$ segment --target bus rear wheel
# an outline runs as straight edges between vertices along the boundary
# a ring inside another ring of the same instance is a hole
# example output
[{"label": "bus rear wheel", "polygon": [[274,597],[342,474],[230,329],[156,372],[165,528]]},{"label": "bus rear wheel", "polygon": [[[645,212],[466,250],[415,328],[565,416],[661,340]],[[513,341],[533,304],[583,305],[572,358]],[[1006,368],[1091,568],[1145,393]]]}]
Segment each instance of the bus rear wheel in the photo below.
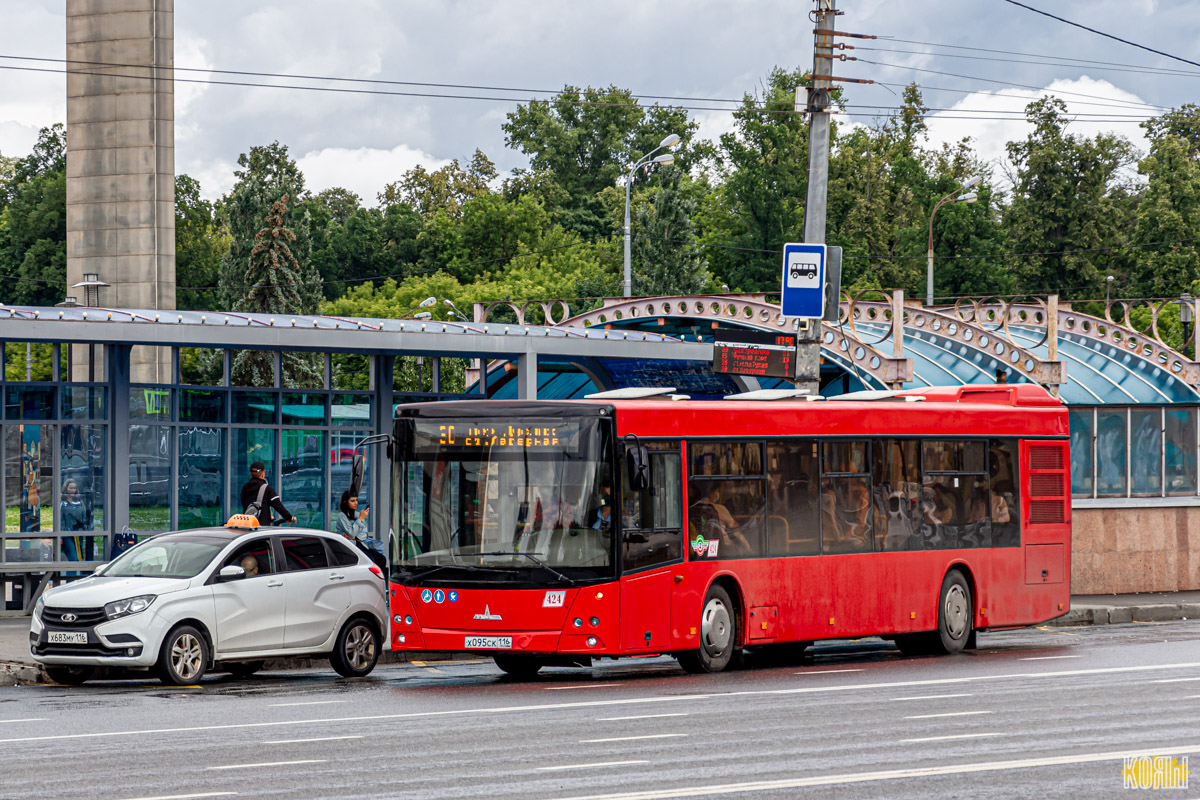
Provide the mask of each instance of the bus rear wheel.
[{"label": "bus rear wheel", "polygon": [[512,678],[520,680],[526,680],[534,678],[544,665],[542,660],[533,656],[511,655],[498,655],[493,656],[496,666]]},{"label": "bus rear wheel", "polygon": [[694,674],[719,672],[729,666],[734,657],[738,641],[738,628],[735,607],[727,591],[719,585],[713,585],[709,590],[702,610],[700,630],[700,647],[696,650],[677,654],[677,658],[684,671]]}]

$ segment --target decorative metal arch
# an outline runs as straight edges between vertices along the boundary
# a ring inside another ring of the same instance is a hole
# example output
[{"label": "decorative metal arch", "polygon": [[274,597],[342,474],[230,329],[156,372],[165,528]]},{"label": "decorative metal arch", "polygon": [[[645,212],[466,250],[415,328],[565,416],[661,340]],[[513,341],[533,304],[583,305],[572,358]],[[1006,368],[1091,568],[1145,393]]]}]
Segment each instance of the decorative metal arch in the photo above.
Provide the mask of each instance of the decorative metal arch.
[{"label": "decorative metal arch", "polygon": [[[766,302],[763,295],[735,296],[683,296],[606,299],[602,307],[554,323],[564,326],[624,325],[643,320],[660,318],[697,319],[724,322],[761,330],[798,330],[801,321],[784,317],[778,305]],[[891,355],[864,341],[842,325],[823,323],[820,342],[827,353],[845,368],[867,375],[880,385],[896,388],[913,378],[913,364],[911,359]]]}]

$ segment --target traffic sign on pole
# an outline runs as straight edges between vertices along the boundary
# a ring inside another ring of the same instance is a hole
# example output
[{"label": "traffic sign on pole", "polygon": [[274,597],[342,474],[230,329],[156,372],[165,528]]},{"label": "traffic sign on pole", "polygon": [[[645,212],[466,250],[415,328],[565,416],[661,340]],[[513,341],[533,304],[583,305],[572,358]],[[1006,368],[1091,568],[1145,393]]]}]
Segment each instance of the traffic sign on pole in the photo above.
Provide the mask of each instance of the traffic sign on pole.
[{"label": "traffic sign on pole", "polygon": [[826,244],[789,243],[784,245],[782,280],[782,314],[788,317],[819,319],[824,316],[825,302]]}]

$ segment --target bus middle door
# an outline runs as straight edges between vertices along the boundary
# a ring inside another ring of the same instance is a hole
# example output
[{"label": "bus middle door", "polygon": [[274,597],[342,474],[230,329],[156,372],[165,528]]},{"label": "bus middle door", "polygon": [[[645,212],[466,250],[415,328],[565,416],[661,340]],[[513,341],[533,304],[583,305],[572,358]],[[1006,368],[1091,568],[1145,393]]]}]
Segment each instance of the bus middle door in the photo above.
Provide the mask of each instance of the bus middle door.
[{"label": "bus middle door", "polygon": [[671,609],[675,574],[679,569],[683,556],[681,456],[676,443],[654,443],[650,452],[650,485],[642,491],[632,492],[624,475],[622,483],[622,554],[623,574],[621,592],[621,652],[663,652],[671,646]]}]

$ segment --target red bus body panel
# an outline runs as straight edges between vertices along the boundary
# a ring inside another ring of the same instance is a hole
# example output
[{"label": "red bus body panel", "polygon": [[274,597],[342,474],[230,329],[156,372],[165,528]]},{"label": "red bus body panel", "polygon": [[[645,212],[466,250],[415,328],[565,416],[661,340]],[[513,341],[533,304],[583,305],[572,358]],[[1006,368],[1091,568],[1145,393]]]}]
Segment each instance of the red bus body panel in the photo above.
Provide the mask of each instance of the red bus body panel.
[{"label": "red bus body panel", "polygon": [[422,587],[392,585],[393,615],[413,615],[413,625],[393,623],[392,649],[464,650],[464,636],[513,636],[512,652],[606,656],[683,651],[698,648],[701,605],[712,582],[720,578],[734,583],[744,645],[930,631],[936,629],[939,593],[946,572],[957,565],[966,572],[975,604],[975,629],[1021,627],[1058,617],[1069,611],[1070,567],[1070,494],[1067,410],[1039,386],[1016,384],[1003,386],[938,387],[902,393],[926,398],[922,401],[755,402],[745,401],[699,402],[652,400],[604,402],[615,409],[617,437],[632,433],[643,439],[830,437],[992,437],[1021,439],[1020,547],[883,552],[687,561],[652,568],[601,584],[566,589],[562,607],[544,607],[547,589],[459,588],[456,602],[422,602]]}]

